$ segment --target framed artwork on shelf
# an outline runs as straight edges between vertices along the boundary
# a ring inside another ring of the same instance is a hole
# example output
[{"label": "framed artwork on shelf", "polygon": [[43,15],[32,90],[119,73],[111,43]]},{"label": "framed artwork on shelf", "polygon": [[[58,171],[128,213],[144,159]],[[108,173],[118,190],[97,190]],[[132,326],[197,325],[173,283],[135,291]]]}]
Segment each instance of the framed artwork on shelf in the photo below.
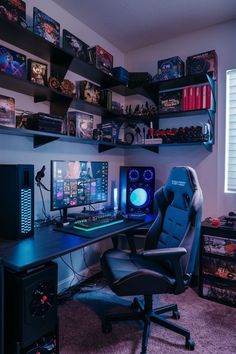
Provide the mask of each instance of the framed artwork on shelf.
[{"label": "framed artwork on shelf", "polygon": [[28,79],[32,82],[41,85],[45,86],[47,83],[47,64],[42,63],[37,61],[31,60],[33,59],[28,59]]},{"label": "framed artwork on shelf", "polygon": [[13,50],[0,45],[0,70],[8,75],[12,76],[16,76],[20,78],[26,78],[26,56],[20,53]]},{"label": "framed artwork on shelf", "polygon": [[76,57],[82,60],[87,62],[89,61],[88,52],[88,48],[89,46],[77,37],[68,31],[64,29],[63,30],[63,48],[70,53]]}]

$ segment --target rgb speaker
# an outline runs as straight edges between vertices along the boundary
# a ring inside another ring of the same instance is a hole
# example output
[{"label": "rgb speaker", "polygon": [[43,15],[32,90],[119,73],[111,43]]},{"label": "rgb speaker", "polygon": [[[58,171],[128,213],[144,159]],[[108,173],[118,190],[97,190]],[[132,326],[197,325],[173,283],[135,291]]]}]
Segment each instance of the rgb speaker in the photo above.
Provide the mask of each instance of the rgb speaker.
[{"label": "rgb speaker", "polygon": [[23,348],[27,347],[49,332],[55,331],[57,323],[57,263],[50,262],[45,265],[20,273],[9,270],[5,270],[5,353],[15,353],[17,347]]},{"label": "rgb speaker", "polygon": [[148,213],[152,213],[153,209],[153,199],[155,188],[155,171],[153,167],[129,167],[125,166],[120,168],[120,176],[119,199],[119,206],[121,211],[125,213],[141,212]]},{"label": "rgb speaker", "polygon": [[29,237],[34,234],[34,165],[12,165],[2,164],[0,167],[0,189],[1,187],[0,207],[1,211],[0,216],[0,237],[7,239],[16,239]]}]

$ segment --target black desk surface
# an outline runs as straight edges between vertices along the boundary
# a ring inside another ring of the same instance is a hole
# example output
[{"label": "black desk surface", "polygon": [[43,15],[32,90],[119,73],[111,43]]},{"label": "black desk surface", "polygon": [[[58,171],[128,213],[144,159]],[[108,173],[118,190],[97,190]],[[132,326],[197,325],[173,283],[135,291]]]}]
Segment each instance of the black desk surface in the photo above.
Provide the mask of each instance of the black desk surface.
[{"label": "black desk surface", "polygon": [[[115,236],[115,235],[144,225],[153,220],[153,216],[147,215],[145,221],[140,221],[126,220],[120,224],[112,225],[90,232],[92,236],[88,238],[88,232],[86,232],[86,238],[62,232],[54,231],[52,226],[35,229],[34,237],[22,240],[12,241],[0,239],[0,259],[2,258],[3,265],[17,271],[22,271],[41,264],[70,252],[74,251],[101,240]],[[81,231],[82,236],[85,231]]]}]

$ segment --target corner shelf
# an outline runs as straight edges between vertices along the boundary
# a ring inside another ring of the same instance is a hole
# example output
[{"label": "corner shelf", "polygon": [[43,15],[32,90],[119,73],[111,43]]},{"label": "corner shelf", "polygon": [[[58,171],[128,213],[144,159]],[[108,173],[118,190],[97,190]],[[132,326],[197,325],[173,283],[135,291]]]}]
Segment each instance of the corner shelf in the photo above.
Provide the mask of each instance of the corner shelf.
[{"label": "corner shelf", "polygon": [[20,26],[19,24],[10,22],[1,17],[0,26],[0,39],[13,45],[34,55],[51,63],[51,73],[57,72],[60,77],[64,77],[68,70],[78,74],[101,85],[101,88],[109,88],[113,91],[124,96],[139,95],[152,99],[154,103],[158,104],[158,93],[162,91],[193,85],[210,83],[213,99],[212,109],[168,113],[158,114],[157,116],[145,117],[127,117],[108,110],[100,106],[77,99],[73,96],[66,95],[58,91],[45,86],[38,85],[33,83],[28,80],[6,75],[6,74],[0,71],[0,86],[18,92],[34,97],[34,102],[50,101],[50,113],[64,116],[69,107],[97,115],[101,115],[104,119],[108,118],[123,122],[131,123],[155,121],[157,126],[160,119],[172,118],[184,116],[190,116],[200,114],[208,114],[211,127],[212,138],[209,142],[148,145],[138,145],[114,144],[106,142],[100,142],[93,140],[88,140],[57,134],[53,134],[44,132],[32,131],[5,127],[0,128],[0,134],[8,134],[32,136],[34,140],[34,148],[58,139],[66,141],[98,145],[99,152],[105,151],[116,147],[127,149],[140,147],[154,152],[158,152],[160,146],[174,146],[203,145],[211,152],[214,141],[214,120],[216,103],[215,90],[215,82],[210,75],[203,75],[179,78],[177,79],[145,84],[141,87],[131,88],[124,85],[118,80],[111,76],[99,70],[94,66],[77,58],[62,48],[54,45],[31,31]]}]

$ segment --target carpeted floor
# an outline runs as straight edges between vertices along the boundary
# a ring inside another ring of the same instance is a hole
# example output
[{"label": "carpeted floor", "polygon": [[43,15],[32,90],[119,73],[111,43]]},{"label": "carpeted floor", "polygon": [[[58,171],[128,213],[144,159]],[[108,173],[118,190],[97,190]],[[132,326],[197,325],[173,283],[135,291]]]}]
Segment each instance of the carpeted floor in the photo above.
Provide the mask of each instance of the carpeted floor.
[{"label": "carpeted floor", "polygon": [[[113,324],[113,331],[109,334],[103,334],[101,330],[101,316],[107,312],[111,312],[127,311],[126,306],[130,304],[130,300],[126,298],[121,299],[109,292],[106,288],[98,290],[78,294],[71,301],[59,306],[60,336],[60,354],[139,354],[141,348],[142,328],[142,324],[137,322],[125,322]],[[161,304],[166,303],[178,303],[181,317],[178,324],[189,329],[196,344],[194,354],[232,354],[236,353],[236,309],[204,299],[200,298],[193,289],[189,288],[185,293],[177,296],[171,295],[167,295],[161,296],[160,300]],[[154,324],[153,323],[149,340],[148,349],[148,354],[175,354],[188,353],[184,346],[185,338]]]}]

